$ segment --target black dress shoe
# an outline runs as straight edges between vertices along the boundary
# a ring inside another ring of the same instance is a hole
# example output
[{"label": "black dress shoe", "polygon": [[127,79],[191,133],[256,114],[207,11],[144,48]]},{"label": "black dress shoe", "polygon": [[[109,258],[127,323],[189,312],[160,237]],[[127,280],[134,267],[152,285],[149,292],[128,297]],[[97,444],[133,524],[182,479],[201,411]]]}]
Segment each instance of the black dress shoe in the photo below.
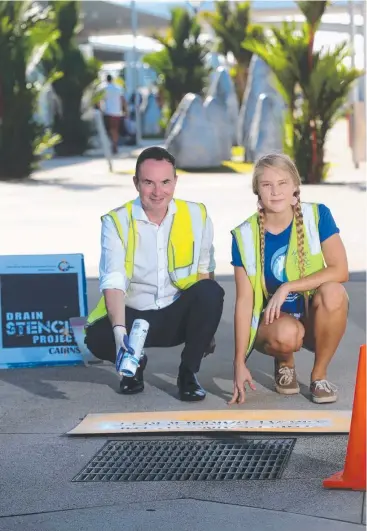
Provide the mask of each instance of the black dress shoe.
[{"label": "black dress shoe", "polygon": [[134,377],[128,377],[124,376],[120,382],[120,393],[127,395],[136,394],[142,392],[144,389],[144,385],[143,372],[147,364],[147,356],[144,354],[139,363],[138,368]]},{"label": "black dress shoe", "polygon": [[180,400],[185,401],[201,401],[206,397],[206,393],[199,383],[194,373],[185,368],[180,367],[179,373],[177,381],[177,385],[179,390],[179,394]]}]

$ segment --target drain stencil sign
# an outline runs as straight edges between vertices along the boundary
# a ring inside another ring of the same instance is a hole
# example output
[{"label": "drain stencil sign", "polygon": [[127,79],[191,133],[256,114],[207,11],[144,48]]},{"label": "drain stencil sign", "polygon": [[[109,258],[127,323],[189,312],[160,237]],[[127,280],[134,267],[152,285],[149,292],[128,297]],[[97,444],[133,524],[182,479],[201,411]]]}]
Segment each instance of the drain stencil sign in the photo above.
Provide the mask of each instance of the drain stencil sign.
[{"label": "drain stencil sign", "polygon": [[114,413],[88,414],[78,425],[68,432],[68,435],[117,434],[179,432],[260,432],[307,433],[349,433],[351,418],[351,411],[323,410],[243,410],[226,409],[228,410],[177,411]]},{"label": "drain stencil sign", "polygon": [[301,429],[329,427],[332,422],[328,419],[313,420],[280,420],[274,421],[270,420],[266,421],[259,420],[247,421],[174,421],[138,422],[106,423],[102,425],[102,429],[114,429],[122,431],[136,432],[157,430],[166,431],[178,431],[182,430],[189,431],[195,431],[216,430],[223,431],[237,429],[276,429],[299,428]]},{"label": "drain stencil sign", "polygon": [[235,480],[272,480],[280,478],[291,454],[295,443],[295,439],[277,439],[191,440],[145,440],[109,441],[101,449],[72,481],[77,482],[128,482],[151,481],[212,481]]}]

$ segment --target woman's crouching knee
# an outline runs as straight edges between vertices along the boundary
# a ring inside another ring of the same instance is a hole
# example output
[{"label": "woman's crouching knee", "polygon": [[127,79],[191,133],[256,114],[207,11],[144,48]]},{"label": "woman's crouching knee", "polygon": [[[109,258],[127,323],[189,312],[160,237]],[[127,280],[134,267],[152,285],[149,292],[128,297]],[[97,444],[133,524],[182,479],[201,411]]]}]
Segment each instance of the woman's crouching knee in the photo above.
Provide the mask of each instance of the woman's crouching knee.
[{"label": "woman's crouching knee", "polygon": [[313,306],[315,307],[322,306],[327,312],[331,313],[339,310],[344,307],[344,308],[348,308],[349,301],[347,293],[345,287],[341,284],[337,282],[326,282],[319,287],[316,292],[313,299]]},{"label": "woman's crouching knee", "polygon": [[279,318],[276,322],[274,329],[266,344],[266,350],[272,353],[286,354],[299,351],[302,347],[305,330],[302,324],[293,317],[285,316]]}]

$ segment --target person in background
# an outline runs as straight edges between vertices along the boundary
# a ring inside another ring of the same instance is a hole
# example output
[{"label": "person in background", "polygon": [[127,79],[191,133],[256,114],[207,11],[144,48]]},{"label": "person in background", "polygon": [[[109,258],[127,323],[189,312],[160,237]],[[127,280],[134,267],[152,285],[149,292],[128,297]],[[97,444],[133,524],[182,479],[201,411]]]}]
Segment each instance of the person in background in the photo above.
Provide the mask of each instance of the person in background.
[{"label": "person in background", "polygon": [[107,83],[103,100],[104,104],[104,114],[106,119],[108,131],[112,142],[112,150],[114,154],[118,152],[118,145],[120,126],[124,113],[126,113],[126,102],[123,94],[123,90],[117,84],[113,83],[113,77],[109,74],[106,79]]},{"label": "person in background", "polygon": [[310,378],[310,391],[312,401],[319,404],[335,402],[337,398],[336,387],[327,379],[327,368],[337,349],[346,329],[348,309],[348,296],[342,283],[348,281],[348,266],[346,252],[330,210],[323,204],[304,203],[300,201],[300,176],[294,163],[288,156],[281,154],[270,154],[260,158],[255,165],[252,186],[258,198],[258,211],[232,231],[232,262],[234,266],[236,287],[235,328],[234,391],[230,404],[245,403],[245,383],[255,389],[246,361],[253,349],[273,357],[274,365],[275,389],[279,394],[290,395],[300,392],[295,369],[294,353],[300,350],[303,346],[316,354]]},{"label": "person in background", "polygon": [[[136,105],[138,105],[141,110],[142,101],[142,97],[140,93],[137,93],[138,97],[136,97],[136,93],[134,91],[130,98],[127,106],[128,112],[125,118],[124,122],[124,126],[125,132],[128,136],[126,140],[126,145],[136,145],[137,139],[137,126]],[[140,124],[142,123],[141,116],[140,118]]]},{"label": "person in background", "polygon": [[[224,291],[214,279],[215,266],[213,240],[213,225],[204,205],[173,198],[177,180],[175,159],[168,151],[160,147],[149,147],[142,151],[137,160],[134,181],[138,194],[137,198],[113,210],[102,218],[100,274],[100,289],[103,294],[97,306],[88,317],[86,328],[86,345],[97,358],[110,361],[118,365],[119,353],[130,349],[128,336],[135,319],[144,319],[150,324],[145,347],[171,347],[184,343],[177,381],[180,399],[184,401],[202,401],[206,394],[196,378],[203,357],[215,350],[214,336],[221,318],[223,307]],[[144,390],[143,374],[147,361],[145,354],[141,360],[135,377],[122,377],[120,388],[121,394],[134,394]]]}]

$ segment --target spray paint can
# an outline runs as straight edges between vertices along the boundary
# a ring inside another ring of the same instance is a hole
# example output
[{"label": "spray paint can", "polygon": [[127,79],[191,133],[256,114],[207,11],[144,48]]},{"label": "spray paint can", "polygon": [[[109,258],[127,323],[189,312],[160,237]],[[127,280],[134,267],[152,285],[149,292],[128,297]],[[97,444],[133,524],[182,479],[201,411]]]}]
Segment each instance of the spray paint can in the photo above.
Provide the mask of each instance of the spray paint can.
[{"label": "spray paint can", "polygon": [[124,354],[119,373],[123,376],[129,377],[133,377],[136,373],[141,357],[145,354],[143,349],[148,332],[149,328],[149,323],[142,319],[135,319],[132,326],[129,336],[129,343],[131,347],[134,351],[134,355],[131,355],[128,351]]}]

